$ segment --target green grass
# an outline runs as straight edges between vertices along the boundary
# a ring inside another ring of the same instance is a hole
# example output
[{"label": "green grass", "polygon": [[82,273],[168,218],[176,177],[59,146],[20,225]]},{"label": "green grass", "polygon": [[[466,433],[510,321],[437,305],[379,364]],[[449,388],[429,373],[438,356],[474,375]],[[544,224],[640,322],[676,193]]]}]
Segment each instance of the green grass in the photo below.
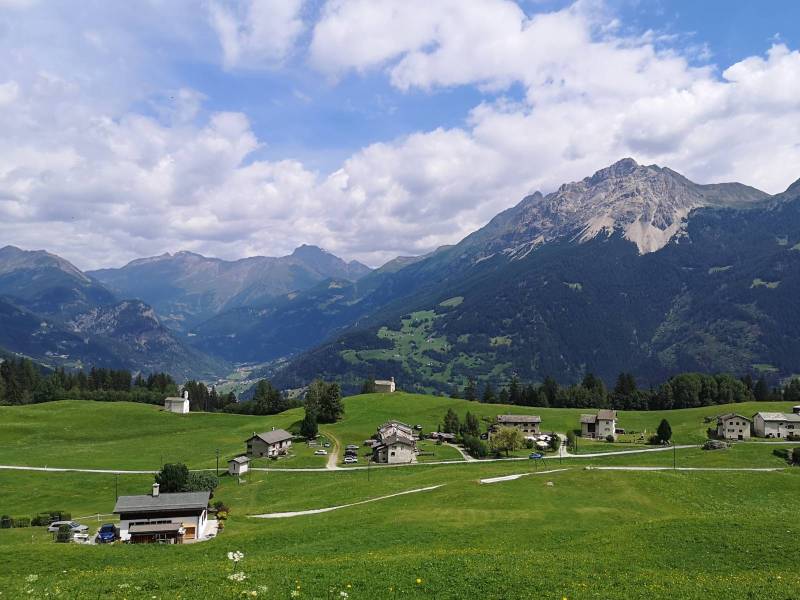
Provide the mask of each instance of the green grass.
[{"label": "green grass", "polygon": [[[287,598],[299,588],[300,598],[331,598],[346,590],[349,598],[609,598],[793,598],[800,583],[795,563],[796,499],[800,489],[800,470],[777,473],[613,472],[579,469],[481,486],[477,477],[528,471],[529,463],[517,463],[443,466],[321,473],[252,473],[249,484],[239,485],[227,478],[216,495],[233,507],[227,530],[216,540],[182,547],[144,546],[81,547],[55,544],[42,529],[0,530],[0,590],[8,597],[56,595],[71,598],[234,598],[249,590],[267,598]],[[52,508],[57,496],[38,498],[28,490],[67,489],[69,502],[89,513],[108,511],[113,502],[111,475],[0,473],[0,505],[14,504],[34,511]],[[250,513],[324,507],[434,484],[445,484],[439,489],[317,515],[276,520],[248,519]],[[226,580],[231,567],[224,555],[233,549],[246,555],[239,567],[249,578],[240,584]],[[138,478],[124,477],[125,490],[148,484]],[[752,544],[768,531],[768,545]]]},{"label": "green grass", "polygon": [[[302,598],[373,598],[647,598],[794,598],[800,583],[796,562],[796,540],[800,532],[796,512],[800,472],[772,454],[775,445],[739,443],[725,451],[684,450],[592,458],[548,459],[543,466],[526,460],[315,472],[250,471],[243,484],[224,475],[215,496],[232,506],[231,518],[221,537],[204,543],[174,547],[121,545],[94,547],[55,544],[42,528],[0,530],[0,598],[34,597],[95,598],[242,598],[242,592],[256,591],[259,598],[289,598],[293,589]],[[251,431],[289,425],[300,417],[299,410],[272,417],[197,414],[182,418],[148,406],[117,403],[63,402],[0,409],[0,462],[60,461],[71,466],[122,467],[149,464],[164,446],[194,466],[211,466],[214,447],[238,452]],[[116,494],[146,493],[153,478],[142,475],[0,471],[0,515],[29,516],[41,511],[64,509],[93,527],[109,520]],[[343,444],[361,442],[391,417],[433,430],[449,406],[463,416],[469,410],[487,419],[504,412],[540,413],[544,430],[575,428],[580,410],[509,407],[398,393],[346,398],[346,419],[322,429]],[[707,427],[702,417],[729,411],[786,410],[788,403],[753,404],[663,412],[620,412],[620,424],[628,429],[651,430],[666,415],[678,441],[700,441]],[[325,508],[434,485],[441,488],[319,514],[272,521],[248,518],[252,514]],[[775,467],[783,470],[771,473],[676,471],[643,472],[587,470],[587,466],[672,466],[674,457],[679,467]],[[239,584],[226,579],[232,568],[224,555],[233,549],[246,555],[239,567],[249,578]],[[478,479],[562,468],[568,470],[481,486]],[[301,466],[315,448],[295,444],[292,457],[266,466]],[[440,461],[458,457],[456,449],[422,442]],[[584,447],[628,449],[631,445],[582,442]]]},{"label": "green grass", "polygon": [[[178,415],[145,404],[63,401],[22,407],[0,407],[0,464],[84,468],[129,469],[158,469],[162,462],[184,462],[191,468],[209,468],[215,465],[216,449],[220,449],[221,465],[225,466],[225,459],[244,452],[246,439],[255,431],[265,431],[273,427],[288,428],[302,418],[301,408],[266,417],[202,413]],[[343,445],[356,444],[360,446],[387,420],[398,419],[412,425],[420,424],[426,432],[435,431],[450,406],[463,418],[468,410],[482,418],[482,428],[501,413],[538,414],[543,418],[542,431],[565,431],[577,428],[580,414],[588,411],[584,409],[562,409],[491,405],[454,399],[397,392],[393,394],[360,395],[345,399],[345,418],[334,425],[322,425],[322,433],[331,432]],[[669,411],[618,411],[618,424],[628,431],[653,433],[662,417],[669,420],[676,443],[702,443],[706,438],[706,430],[711,424],[702,420],[726,412],[738,412],[748,416],[758,411],[790,411],[791,403],[772,403],[764,402]],[[299,443],[293,449],[294,457],[268,462],[269,467],[323,467],[327,457],[313,457],[313,449]],[[445,460],[458,457],[445,447],[435,450]],[[612,448],[601,441],[597,450]]]}]

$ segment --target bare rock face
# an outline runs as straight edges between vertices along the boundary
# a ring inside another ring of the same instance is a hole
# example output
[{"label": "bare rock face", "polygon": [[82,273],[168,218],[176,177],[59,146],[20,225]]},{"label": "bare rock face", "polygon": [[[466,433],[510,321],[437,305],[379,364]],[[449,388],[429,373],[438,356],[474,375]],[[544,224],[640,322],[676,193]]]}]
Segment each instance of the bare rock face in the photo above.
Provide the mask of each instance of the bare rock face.
[{"label": "bare rock face", "polygon": [[769,195],[756,189],[736,183],[702,185],[694,183],[671,169],[637,164],[632,158],[625,158],[580,181],[564,184],[556,191],[545,196],[538,192],[526,198],[515,207],[497,216],[485,229],[484,235],[476,235],[474,241],[483,243],[477,260],[501,252],[512,258],[522,258],[536,247],[554,240],[566,238],[581,242],[619,231],[628,240],[635,244],[641,254],[657,251],[680,233],[690,212],[698,208],[713,206],[743,207],[765,200]]}]

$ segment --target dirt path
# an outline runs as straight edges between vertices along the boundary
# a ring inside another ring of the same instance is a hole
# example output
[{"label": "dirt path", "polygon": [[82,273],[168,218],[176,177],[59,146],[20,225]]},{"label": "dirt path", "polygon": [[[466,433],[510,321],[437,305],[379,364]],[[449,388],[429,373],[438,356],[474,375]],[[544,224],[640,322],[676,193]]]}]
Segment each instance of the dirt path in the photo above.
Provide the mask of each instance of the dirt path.
[{"label": "dirt path", "polygon": [[340,442],[334,435],[327,430],[319,430],[322,434],[331,439],[333,443],[329,453],[325,468],[325,470],[337,470],[342,468],[338,466],[338,459],[340,448]]},{"label": "dirt path", "polygon": [[670,471],[674,470],[681,471],[719,471],[742,472],[776,472],[785,470],[785,467],[759,468],[716,467],[679,467],[675,468],[667,466],[586,466],[586,470],[632,471]]},{"label": "dirt path", "polygon": [[273,519],[280,518],[286,518],[309,515],[318,514],[379,501],[405,495],[435,490],[443,486],[444,484],[437,485],[409,490],[388,495],[365,500],[336,506],[300,511],[272,513],[253,515],[249,516],[253,518]]},{"label": "dirt path", "polygon": [[459,446],[455,444],[448,443],[443,444],[455,448],[461,455],[466,462],[474,462],[478,460],[471,456],[467,453]]},{"label": "dirt path", "polygon": [[480,484],[489,484],[502,482],[515,480],[526,476],[550,474],[570,470],[567,468],[562,468],[560,469],[556,469],[538,472],[536,471],[518,474],[482,479],[479,480]]}]

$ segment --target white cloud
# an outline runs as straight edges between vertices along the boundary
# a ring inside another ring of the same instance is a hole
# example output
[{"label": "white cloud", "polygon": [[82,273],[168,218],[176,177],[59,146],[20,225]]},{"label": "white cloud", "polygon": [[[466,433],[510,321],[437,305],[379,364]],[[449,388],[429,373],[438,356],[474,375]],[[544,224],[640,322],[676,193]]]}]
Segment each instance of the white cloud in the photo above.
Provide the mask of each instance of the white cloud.
[{"label": "white cloud", "polygon": [[[628,37],[599,6],[582,3],[561,11],[530,15],[506,0],[373,2],[340,0],[326,4],[314,29],[307,56],[316,68],[336,77],[352,70],[382,72],[401,94],[464,85],[494,90],[466,116],[462,126],[415,132],[361,148],[330,174],[314,172],[297,160],[262,160],[269,133],[257,135],[247,115],[235,110],[208,112],[210,99],[162,68],[161,54],[134,35],[95,23],[77,25],[85,34],[72,37],[56,19],[44,36],[20,27],[0,44],[5,60],[0,70],[0,194],[0,240],[28,247],[46,247],[86,267],[119,264],[131,258],[184,248],[229,258],[253,254],[283,254],[302,242],[316,243],[344,256],[377,264],[398,254],[416,254],[458,240],[534,189],[550,190],[626,156],[670,166],[699,181],[738,180],[777,193],[800,175],[800,54],[781,44],[733,65],[699,67],[652,35]],[[270,66],[287,58],[301,35],[301,3],[212,4],[228,69]],[[190,26],[178,18],[177,36],[190,47],[203,50]],[[29,41],[44,37],[52,41],[59,53]]]},{"label": "white cloud", "polygon": [[223,63],[226,68],[256,68],[274,65],[283,61],[293,48],[298,37],[304,29],[301,13],[303,6],[303,0],[243,0],[239,2],[224,2],[212,1],[209,10],[210,21],[218,36],[223,52]]}]

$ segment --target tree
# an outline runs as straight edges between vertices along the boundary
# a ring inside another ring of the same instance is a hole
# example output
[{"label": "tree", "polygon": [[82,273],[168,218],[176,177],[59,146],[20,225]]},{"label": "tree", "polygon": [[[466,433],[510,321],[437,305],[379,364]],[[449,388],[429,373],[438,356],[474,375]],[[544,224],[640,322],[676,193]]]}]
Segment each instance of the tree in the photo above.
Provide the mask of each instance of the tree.
[{"label": "tree", "polygon": [[[800,378],[794,378],[785,386],[783,393],[783,400],[787,402],[791,402],[795,403],[800,402]],[[0,391],[0,399],[3,397]]]},{"label": "tree", "polygon": [[2,405],[5,401],[5,384],[4,380],[2,376],[0,376],[0,405]]},{"label": "tree", "polygon": [[546,401],[546,406],[554,406],[556,401],[557,396],[559,389],[559,385],[549,374],[545,379],[540,389],[543,394]]},{"label": "tree", "polygon": [[753,393],[755,400],[760,402],[765,401],[769,399],[770,393],[769,387],[764,377],[762,375],[756,383],[754,388]]},{"label": "tree", "polygon": [[445,416],[442,427],[443,432],[447,433],[451,433],[455,434],[459,432],[460,426],[460,422],[458,416],[452,408],[449,408]]},{"label": "tree", "polygon": [[159,490],[163,493],[175,493],[185,491],[188,483],[189,473],[187,466],[182,463],[168,463],[163,466],[160,472],[155,475],[155,481],[160,486]]},{"label": "tree", "polygon": [[497,452],[505,451],[507,457],[511,451],[522,447],[524,440],[522,433],[517,427],[499,427],[492,435],[490,441],[490,445],[493,450]]},{"label": "tree", "polygon": [[190,492],[209,491],[213,497],[213,492],[219,484],[219,480],[217,476],[210,472],[201,471],[189,473],[184,491]]},{"label": "tree", "polygon": [[502,388],[498,396],[498,402],[501,404],[508,404],[510,396],[508,391],[506,388]]},{"label": "tree", "polygon": [[335,423],[344,413],[344,408],[341,398],[341,391],[338,383],[327,383],[321,380],[315,380],[309,387],[306,396],[306,406],[315,413],[316,418],[319,423]]},{"label": "tree", "polygon": [[668,443],[672,436],[672,432],[671,427],[669,423],[666,419],[662,419],[657,429],[657,437],[661,443]]},{"label": "tree", "polygon": [[464,390],[464,399],[471,401],[475,401],[477,398],[477,391],[476,384],[474,379],[470,377],[468,380]]},{"label": "tree", "polygon": [[305,411],[305,415],[300,427],[300,434],[307,439],[313,439],[317,437],[318,433],[318,429],[317,418],[314,410],[306,406]]},{"label": "tree", "polygon": [[495,396],[493,388],[490,382],[487,382],[484,388],[481,402],[486,403],[495,403]]},{"label": "tree", "polygon": [[476,437],[480,437],[480,424],[477,416],[467,411],[465,418],[465,423],[464,430],[466,435],[470,435]]},{"label": "tree", "polygon": [[522,403],[522,392],[519,381],[518,377],[514,375],[511,380],[508,388],[509,394],[509,401],[511,404],[518,405]]},{"label": "tree", "polygon": [[577,436],[573,430],[569,430],[566,435],[567,435],[567,445],[569,449],[573,449],[574,450],[576,446],[576,440]]},{"label": "tree", "polygon": [[472,456],[476,458],[482,458],[486,457],[488,453],[488,449],[485,443],[478,437],[467,434],[463,435],[463,445],[467,452]]}]

